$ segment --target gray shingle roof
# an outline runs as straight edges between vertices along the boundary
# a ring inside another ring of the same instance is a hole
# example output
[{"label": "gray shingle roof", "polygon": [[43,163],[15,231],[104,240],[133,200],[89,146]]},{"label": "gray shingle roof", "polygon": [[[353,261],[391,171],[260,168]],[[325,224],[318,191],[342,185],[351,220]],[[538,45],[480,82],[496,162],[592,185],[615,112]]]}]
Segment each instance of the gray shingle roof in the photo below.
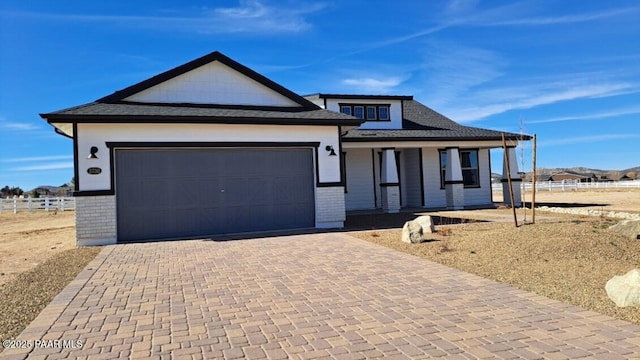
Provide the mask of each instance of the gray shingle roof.
[{"label": "gray shingle roof", "polygon": [[363,121],[347,115],[322,109],[294,108],[276,108],[241,106],[202,106],[191,104],[155,104],[133,103],[113,103],[94,102],[42,115],[41,116],[51,122],[62,121],[100,121],[109,122],[126,121],[137,122],[146,120],[155,122],[172,121],[214,122],[237,123],[268,123],[272,121],[295,124],[299,122],[325,124],[358,125]]},{"label": "gray shingle roof", "polygon": [[[462,141],[475,140],[501,140],[501,136],[502,132],[480,128],[461,125],[415,100],[403,100],[403,130],[364,130],[358,129],[350,130],[343,138],[344,141],[421,141],[454,140]],[[515,140],[520,139],[529,140],[530,136],[511,133],[505,133],[505,137],[510,140]]]}]

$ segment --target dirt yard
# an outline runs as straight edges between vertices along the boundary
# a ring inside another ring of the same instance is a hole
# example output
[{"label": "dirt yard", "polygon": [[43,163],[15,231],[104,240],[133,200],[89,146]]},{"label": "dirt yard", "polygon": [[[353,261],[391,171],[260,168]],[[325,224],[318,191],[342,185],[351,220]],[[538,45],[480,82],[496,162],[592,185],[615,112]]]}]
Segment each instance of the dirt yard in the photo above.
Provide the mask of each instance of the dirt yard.
[{"label": "dirt yard", "polygon": [[44,308],[97,254],[101,249],[100,247],[86,248],[76,248],[75,243],[75,215],[73,211],[61,212],[39,212],[21,212],[17,214],[6,212],[0,213],[0,314],[0,340],[15,338]]},{"label": "dirt yard", "polygon": [[38,265],[43,263],[53,255],[75,247],[75,211],[57,212],[58,213],[41,211],[35,212],[20,212],[16,214],[4,210],[0,215],[0,285],[4,284],[12,279],[18,274],[31,269]]},{"label": "dirt yard", "polygon": [[[567,207],[576,206],[582,208],[609,211],[622,211],[632,213],[640,213],[640,188],[631,188],[627,189],[577,190],[579,191],[571,190],[564,191],[554,190],[553,192],[545,191],[540,191],[536,192],[536,206],[560,206]],[[494,193],[494,202],[502,202],[502,193]],[[531,192],[524,193],[524,199],[527,203],[531,202],[532,196]]]}]

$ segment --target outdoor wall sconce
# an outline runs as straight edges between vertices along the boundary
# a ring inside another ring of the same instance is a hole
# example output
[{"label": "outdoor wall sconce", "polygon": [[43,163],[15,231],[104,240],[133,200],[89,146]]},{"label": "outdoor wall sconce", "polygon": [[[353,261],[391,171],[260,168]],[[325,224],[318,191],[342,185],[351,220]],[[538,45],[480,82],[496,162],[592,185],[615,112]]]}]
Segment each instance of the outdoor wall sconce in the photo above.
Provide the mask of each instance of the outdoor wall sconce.
[{"label": "outdoor wall sconce", "polygon": [[325,150],[329,152],[329,156],[337,156],[337,155],[332,145],[327,145],[325,148]]},{"label": "outdoor wall sconce", "polygon": [[89,154],[88,159],[98,159],[97,155],[95,154],[97,153],[99,149],[95,146],[92,146],[90,149],[90,156]]}]

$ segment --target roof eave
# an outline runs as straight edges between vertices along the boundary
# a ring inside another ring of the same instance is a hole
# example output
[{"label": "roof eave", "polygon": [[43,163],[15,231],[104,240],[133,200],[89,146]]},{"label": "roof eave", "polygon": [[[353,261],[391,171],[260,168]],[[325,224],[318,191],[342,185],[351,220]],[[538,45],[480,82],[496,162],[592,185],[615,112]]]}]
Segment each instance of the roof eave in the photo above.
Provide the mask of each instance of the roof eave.
[{"label": "roof eave", "polygon": [[[372,136],[368,137],[343,137],[342,142],[384,142],[401,141],[414,142],[437,141],[501,141],[503,137],[476,137],[472,136],[458,137],[448,137],[444,136],[438,137],[389,137]],[[505,136],[505,140],[516,141],[530,140],[531,137],[524,139],[519,135],[517,136]]]},{"label": "roof eave", "polygon": [[316,94],[306,95],[309,97],[316,96],[321,99],[374,99],[372,100],[378,99],[401,100],[413,100],[413,96],[409,95],[368,95],[346,94],[329,94],[320,93]]},{"label": "roof eave", "polygon": [[40,114],[49,123],[96,123],[107,124],[112,123],[116,124],[133,123],[148,123],[168,124],[172,123],[187,124],[238,124],[261,125],[259,124],[272,125],[308,125],[331,126],[359,126],[363,121],[359,119],[325,119],[275,118],[253,117],[226,117],[204,116],[169,116],[147,115],[89,115],[67,114],[54,114]]}]

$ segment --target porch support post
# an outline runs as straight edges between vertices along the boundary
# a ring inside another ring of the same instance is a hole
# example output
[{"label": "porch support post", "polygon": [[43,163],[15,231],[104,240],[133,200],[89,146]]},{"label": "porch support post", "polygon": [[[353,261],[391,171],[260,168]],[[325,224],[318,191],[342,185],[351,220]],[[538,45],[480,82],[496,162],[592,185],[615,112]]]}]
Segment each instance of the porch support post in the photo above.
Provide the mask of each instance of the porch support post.
[{"label": "porch support post", "polygon": [[[507,147],[507,151],[511,176],[512,187],[514,197],[515,207],[519,207],[522,205],[521,200],[522,199],[521,192],[521,184],[522,180],[519,174],[515,147]],[[507,206],[512,206],[509,195],[507,164],[503,156],[503,174],[501,179],[503,190],[503,201]]]},{"label": "porch support post", "polygon": [[445,186],[447,210],[460,210],[464,208],[464,181],[463,181],[461,165],[460,161],[459,148],[455,147],[446,148],[446,157],[445,180],[444,182]]},{"label": "porch support post", "polygon": [[400,209],[400,194],[398,174],[394,148],[386,148],[382,150],[381,180],[380,182],[381,194],[382,208],[385,213],[398,213]]}]

